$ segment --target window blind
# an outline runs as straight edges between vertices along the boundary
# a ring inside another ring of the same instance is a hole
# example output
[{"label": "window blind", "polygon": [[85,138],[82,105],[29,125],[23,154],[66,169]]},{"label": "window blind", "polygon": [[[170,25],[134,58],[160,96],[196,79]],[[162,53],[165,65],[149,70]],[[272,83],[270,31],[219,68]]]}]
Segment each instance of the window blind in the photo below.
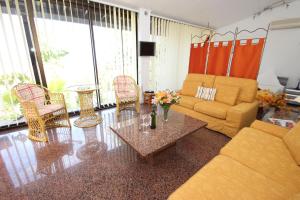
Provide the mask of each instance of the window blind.
[{"label": "window blind", "polygon": [[[155,56],[151,58],[150,62],[149,81],[149,85],[152,90],[175,89],[173,90],[180,88],[183,81],[187,73],[189,62],[190,49],[191,41],[191,34],[195,35],[210,34],[209,30],[173,21],[152,16],[150,26],[151,24],[151,38],[156,44],[156,52]],[[167,76],[172,76],[172,78],[164,78]]]},{"label": "window blind", "polygon": [[32,62],[35,57],[30,55],[32,52],[34,55],[34,50],[28,48],[33,47],[31,33],[28,27],[28,20],[27,16],[28,11],[25,2],[22,0],[16,0],[12,1],[6,0],[1,0],[0,3],[0,127],[5,125],[9,126],[13,123],[17,124],[24,121],[21,114],[20,107],[15,97],[12,95],[11,90],[14,85],[25,82],[35,82],[36,78],[35,78],[32,66]]}]

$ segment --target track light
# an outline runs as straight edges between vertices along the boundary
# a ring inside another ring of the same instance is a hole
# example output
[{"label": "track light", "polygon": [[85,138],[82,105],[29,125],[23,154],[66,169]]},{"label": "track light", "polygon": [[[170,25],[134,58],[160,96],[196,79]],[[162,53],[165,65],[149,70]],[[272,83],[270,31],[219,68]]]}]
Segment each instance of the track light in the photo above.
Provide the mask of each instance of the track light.
[{"label": "track light", "polygon": [[270,5],[265,7],[260,11],[259,11],[256,13],[254,13],[253,18],[254,19],[258,16],[259,16],[264,12],[269,10],[272,11],[273,9],[274,8],[282,6],[285,6],[287,9],[290,5],[290,3],[294,2],[292,1],[297,1],[295,0],[282,0],[278,1]]}]

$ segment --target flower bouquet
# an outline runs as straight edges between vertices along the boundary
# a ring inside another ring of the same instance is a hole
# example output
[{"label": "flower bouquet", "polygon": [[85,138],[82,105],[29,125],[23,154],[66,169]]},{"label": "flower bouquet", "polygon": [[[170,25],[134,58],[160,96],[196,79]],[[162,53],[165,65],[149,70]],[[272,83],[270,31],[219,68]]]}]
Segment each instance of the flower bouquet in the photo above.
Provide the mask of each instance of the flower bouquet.
[{"label": "flower bouquet", "polygon": [[269,90],[259,90],[256,98],[258,101],[259,102],[258,119],[261,119],[264,115],[270,108],[274,108],[276,112],[277,111],[285,111],[283,112],[290,110],[287,108],[286,95],[283,93],[276,93],[272,92]]},{"label": "flower bouquet", "polygon": [[158,104],[163,108],[164,114],[164,121],[167,121],[168,119],[168,112],[170,108],[171,105],[179,103],[180,99],[180,98],[179,94],[174,91],[168,90],[164,90],[166,91],[158,91],[155,95],[154,102],[152,103]]},{"label": "flower bouquet", "polygon": [[259,102],[259,106],[262,107],[274,107],[277,109],[286,109],[286,99],[285,101],[286,95],[283,93],[274,93],[269,90],[259,90],[257,94],[257,99]]}]

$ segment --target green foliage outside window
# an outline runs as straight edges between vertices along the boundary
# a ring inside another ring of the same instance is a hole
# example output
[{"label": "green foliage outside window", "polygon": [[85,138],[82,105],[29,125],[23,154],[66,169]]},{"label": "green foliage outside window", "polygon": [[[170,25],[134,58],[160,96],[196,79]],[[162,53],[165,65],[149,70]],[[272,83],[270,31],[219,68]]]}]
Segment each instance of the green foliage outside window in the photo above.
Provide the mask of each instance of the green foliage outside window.
[{"label": "green foliage outside window", "polygon": [[[20,83],[30,83],[34,81],[23,73],[16,72],[14,73],[0,75],[0,100],[2,104],[0,111],[0,120],[14,120],[21,116],[20,106],[15,96],[11,92],[12,87]],[[63,66],[59,64],[59,61],[69,53],[64,50],[57,50],[51,49],[47,47],[44,47],[41,52],[44,63],[48,63],[55,64],[54,66],[63,67]],[[58,79],[51,81],[48,86],[51,91],[58,92],[63,92],[65,85],[65,81],[58,78]]]},{"label": "green foliage outside window", "polygon": [[17,73],[5,74],[0,76],[0,82],[1,100],[3,104],[3,110],[0,110],[0,112],[1,112],[5,113],[0,115],[0,120],[7,120],[14,119],[20,116],[21,115],[17,99],[14,95],[12,95],[11,90],[13,86],[19,83],[25,83],[32,82],[32,81],[29,77],[24,74],[16,72]]},{"label": "green foliage outside window", "polygon": [[46,63],[53,63],[59,65],[59,60],[66,56],[70,52],[68,52],[64,50],[58,49],[56,50],[48,48],[50,47],[44,46],[41,52],[43,61]]}]

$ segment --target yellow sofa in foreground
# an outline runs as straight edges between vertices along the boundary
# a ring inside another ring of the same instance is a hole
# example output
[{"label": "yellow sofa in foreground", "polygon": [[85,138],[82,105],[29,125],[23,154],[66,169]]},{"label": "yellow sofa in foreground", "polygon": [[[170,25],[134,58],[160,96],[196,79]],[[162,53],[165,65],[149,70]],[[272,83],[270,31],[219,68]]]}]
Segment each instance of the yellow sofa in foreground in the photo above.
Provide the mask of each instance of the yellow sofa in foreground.
[{"label": "yellow sofa in foreground", "polygon": [[[258,103],[255,99],[257,91],[257,81],[255,80],[231,77],[207,75],[201,74],[188,74],[184,82],[182,90],[180,91],[181,99],[179,105],[174,105],[170,108],[172,109],[208,123],[207,128],[223,133],[230,137],[235,136],[239,130],[250,125],[256,118]],[[198,86],[211,87],[217,88],[216,96],[214,101],[206,101],[195,97]]]},{"label": "yellow sofa in foreground", "polygon": [[287,129],[261,121],[255,121],[250,128],[244,128],[226,145],[221,149],[220,154],[213,159],[193,176],[170,196],[168,200],[280,200],[284,199],[289,200],[300,200],[300,122],[291,130]]}]

